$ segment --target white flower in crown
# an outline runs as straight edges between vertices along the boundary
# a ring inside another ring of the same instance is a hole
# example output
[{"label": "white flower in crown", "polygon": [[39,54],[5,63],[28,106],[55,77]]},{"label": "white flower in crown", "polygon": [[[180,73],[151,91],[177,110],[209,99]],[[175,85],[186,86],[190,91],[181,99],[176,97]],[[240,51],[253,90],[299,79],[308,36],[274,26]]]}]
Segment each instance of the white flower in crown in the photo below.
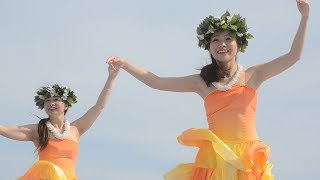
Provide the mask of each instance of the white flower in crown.
[{"label": "white flower in crown", "polygon": [[51,97],[54,97],[56,94],[56,92],[54,88],[50,87],[49,89]]},{"label": "white flower in crown", "polygon": [[211,33],[212,34],[215,32],[211,29],[210,29],[205,33],[206,35]]},{"label": "white flower in crown", "polygon": [[68,96],[68,92],[66,91],[64,91],[64,93],[62,97],[61,97],[65,102],[67,100]]},{"label": "white flower in crown", "polygon": [[242,37],[243,35],[243,33],[237,33],[239,32],[235,33],[238,35],[236,36]]},{"label": "white flower in crown", "polygon": [[197,35],[197,38],[200,40],[204,40],[204,35]]},{"label": "white flower in crown", "polygon": [[220,20],[220,16],[216,16],[218,17],[214,17],[215,22],[216,21],[219,21]]},{"label": "white flower in crown", "polygon": [[43,95],[39,95],[39,97],[41,100],[45,100],[45,97]]}]

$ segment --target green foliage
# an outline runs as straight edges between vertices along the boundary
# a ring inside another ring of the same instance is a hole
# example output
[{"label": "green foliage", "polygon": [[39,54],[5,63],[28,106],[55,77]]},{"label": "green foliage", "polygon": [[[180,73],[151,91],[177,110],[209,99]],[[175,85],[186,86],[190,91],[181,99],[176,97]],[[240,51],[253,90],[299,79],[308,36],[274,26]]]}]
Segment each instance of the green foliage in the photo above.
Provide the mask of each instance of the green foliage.
[{"label": "green foliage", "polygon": [[73,106],[70,104],[73,104],[77,102],[77,95],[76,97],[74,93],[70,88],[62,87],[61,87],[57,84],[55,84],[51,86],[43,87],[39,88],[36,93],[37,94],[34,98],[34,101],[38,107],[38,108],[42,110],[44,107],[44,103],[47,98],[54,97],[59,97],[65,102],[68,107],[69,107]]},{"label": "green foliage", "polygon": [[211,15],[205,18],[200,24],[197,28],[197,32],[198,44],[199,47],[208,50],[210,45],[210,40],[213,33],[221,31],[230,31],[230,33],[234,35],[240,48],[240,52],[244,52],[248,45],[248,39],[254,38],[253,37],[253,35],[248,32],[248,29],[246,23],[245,18],[243,18],[238,14],[236,14],[231,17],[230,13],[227,10],[220,18],[212,16]]}]

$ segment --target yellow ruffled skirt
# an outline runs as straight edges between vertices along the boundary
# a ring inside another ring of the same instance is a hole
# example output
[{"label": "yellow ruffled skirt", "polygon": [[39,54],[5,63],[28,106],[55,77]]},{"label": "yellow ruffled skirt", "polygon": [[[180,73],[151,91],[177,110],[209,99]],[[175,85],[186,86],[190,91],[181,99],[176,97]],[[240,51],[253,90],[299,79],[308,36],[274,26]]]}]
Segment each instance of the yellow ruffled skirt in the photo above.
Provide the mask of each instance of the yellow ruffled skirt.
[{"label": "yellow ruffled skirt", "polygon": [[18,178],[18,180],[69,180],[63,171],[63,170],[54,164],[48,161],[40,160],[35,163],[22,177]]},{"label": "yellow ruffled skirt", "polygon": [[178,140],[181,144],[189,146],[195,146],[199,148],[198,154],[194,163],[185,164],[181,164],[166,174],[164,176],[166,180],[273,180],[274,178],[271,172],[273,165],[268,163],[269,149],[262,141],[254,141],[235,143],[225,143],[221,140],[213,133],[207,129],[200,129],[192,128],[182,133],[178,138]]}]

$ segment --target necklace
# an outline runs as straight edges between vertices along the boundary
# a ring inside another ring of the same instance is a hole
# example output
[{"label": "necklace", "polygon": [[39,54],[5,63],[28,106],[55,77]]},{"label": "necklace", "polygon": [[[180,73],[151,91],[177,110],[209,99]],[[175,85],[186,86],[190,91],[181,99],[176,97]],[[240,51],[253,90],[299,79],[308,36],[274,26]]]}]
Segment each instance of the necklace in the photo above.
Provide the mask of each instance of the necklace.
[{"label": "necklace", "polygon": [[64,132],[62,134],[52,125],[50,121],[48,121],[47,120],[46,125],[49,130],[53,135],[56,138],[62,140],[68,137],[70,133],[70,123],[67,119],[64,124]]},{"label": "necklace", "polygon": [[212,85],[218,89],[216,90],[222,91],[226,91],[232,88],[232,87],[237,81],[240,75],[241,69],[242,71],[242,67],[239,63],[237,69],[237,70],[235,74],[233,76],[230,82],[224,85],[219,84],[221,83],[216,82],[212,82]]}]

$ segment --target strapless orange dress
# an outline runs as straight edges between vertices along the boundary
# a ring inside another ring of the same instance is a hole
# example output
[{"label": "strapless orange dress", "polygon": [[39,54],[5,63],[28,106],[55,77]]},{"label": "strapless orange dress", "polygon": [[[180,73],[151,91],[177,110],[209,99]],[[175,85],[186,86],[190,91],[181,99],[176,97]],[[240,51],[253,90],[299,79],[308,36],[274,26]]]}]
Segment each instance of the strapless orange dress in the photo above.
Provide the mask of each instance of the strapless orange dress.
[{"label": "strapless orange dress", "polygon": [[77,180],[76,173],[76,162],[78,155],[78,143],[75,141],[67,139],[62,140],[54,139],[50,139],[46,148],[39,152],[39,160],[21,177],[17,179],[22,180],[49,180],[47,179],[54,180]]},{"label": "strapless orange dress", "polygon": [[194,163],[181,164],[163,176],[168,180],[273,180],[274,178],[271,172],[273,165],[268,163],[269,147],[260,140],[256,132],[256,121],[257,90],[244,85],[236,85],[227,91],[214,91],[207,96],[204,101],[209,129],[203,129],[195,128],[189,129],[184,132],[178,137],[178,141],[183,145],[199,147],[199,150]]}]

